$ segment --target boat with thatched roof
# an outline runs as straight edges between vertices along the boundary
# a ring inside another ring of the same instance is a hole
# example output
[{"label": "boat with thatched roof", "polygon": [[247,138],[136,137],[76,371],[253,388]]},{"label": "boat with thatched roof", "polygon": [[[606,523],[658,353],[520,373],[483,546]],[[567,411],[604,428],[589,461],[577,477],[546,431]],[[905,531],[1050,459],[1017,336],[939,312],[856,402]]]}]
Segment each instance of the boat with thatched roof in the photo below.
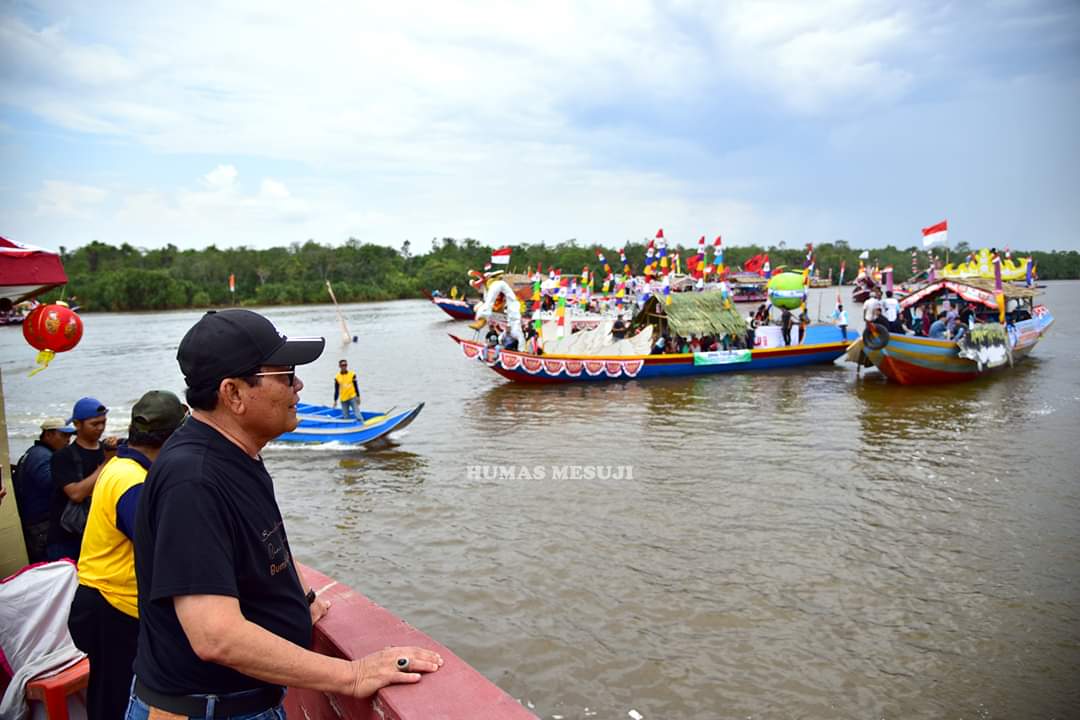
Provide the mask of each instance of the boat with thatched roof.
[{"label": "boat with thatched roof", "polygon": [[863,332],[863,337],[848,349],[847,360],[861,364],[873,364],[890,380],[903,384],[939,384],[969,381],[995,371],[1008,369],[1028,355],[1053,323],[1054,318],[1046,307],[1033,301],[1039,293],[1034,289],[1007,284],[996,286],[995,281],[984,278],[949,279],[944,278],[917,288],[900,302],[901,310],[919,308],[935,317],[943,308],[969,304],[974,315],[990,322],[978,322],[954,339],[939,339],[891,332],[882,324],[870,323]]},{"label": "boat with thatched roof", "polygon": [[[761,327],[749,334],[746,321],[721,292],[686,292],[651,296],[634,317],[624,340],[612,337],[610,322],[560,338],[545,340],[543,355],[485,347],[483,342],[452,336],[467,358],[481,362],[508,379],[519,382],[546,383],[631,379],[769,370],[835,362],[857,336],[849,331],[845,335],[834,325],[808,325],[805,337],[800,337],[797,324],[792,330],[791,344],[784,346],[778,326]],[[654,338],[728,337],[730,349],[705,352],[654,352]]]}]

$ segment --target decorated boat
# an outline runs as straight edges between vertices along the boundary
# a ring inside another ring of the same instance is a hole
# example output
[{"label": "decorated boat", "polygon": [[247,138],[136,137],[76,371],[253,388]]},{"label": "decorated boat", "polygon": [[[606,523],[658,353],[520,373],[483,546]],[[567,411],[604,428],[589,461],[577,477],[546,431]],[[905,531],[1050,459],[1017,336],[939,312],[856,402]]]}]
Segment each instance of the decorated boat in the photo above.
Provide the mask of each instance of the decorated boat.
[{"label": "decorated boat", "polygon": [[[992,280],[995,276],[995,255],[992,250],[984,248],[977,252],[969,255],[966,261],[958,264],[946,264],[938,273],[941,277],[949,279],[961,279],[980,278]],[[1010,257],[1003,257],[1001,261],[1000,273],[1003,281],[1008,282],[1017,282],[1026,281],[1031,284],[1035,266],[1033,257],[1021,258],[1016,262]]]},{"label": "decorated boat", "polygon": [[360,412],[360,418],[343,418],[341,409],[302,403],[297,403],[297,412],[299,423],[296,429],[278,437],[278,441],[309,443],[326,443],[333,442],[368,446],[374,443],[386,443],[390,433],[404,429],[416,418],[424,407],[424,402],[402,412]]},{"label": "decorated boat", "polygon": [[[528,383],[553,383],[640,379],[779,369],[834,362],[858,336],[852,330],[843,335],[838,327],[830,325],[808,325],[805,337],[801,337],[798,324],[791,329],[791,345],[784,345],[780,326],[772,325],[758,327],[750,335],[745,320],[730,305],[730,299],[717,292],[694,292],[651,297],[632,321],[627,338],[619,340],[612,338],[610,324],[572,334],[556,341],[545,341],[543,355],[489,347],[479,340],[450,335],[468,359],[482,363],[507,379]],[[653,338],[668,338],[672,336],[730,338],[729,349],[686,353],[653,352]],[[752,346],[746,347],[746,339],[752,340]]]},{"label": "decorated boat", "polygon": [[450,297],[437,294],[428,295],[429,300],[449,316],[456,320],[473,320],[475,317],[475,307],[479,300],[477,299],[470,299]]},{"label": "decorated boat", "polygon": [[889,332],[884,325],[872,323],[864,330],[862,338],[848,350],[847,359],[853,362],[874,364],[889,380],[903,384],[940,384],[970,381],[992,372],[1010,369],[1029,354],[1055,320],[1047,307],[1034,303],[1036,290],[1007,284],[996,288],[994,281],[978,278],[962,279],[940,279],[914,291],[901,302],[901,309],[920,307],[933,315],[945,308],[970,303],[966,310],[988,322],[973,322],[955,339],[941,339]]},{"label": "decorated boat", "polygon": [[766,278],[756,273],[750,272],[733,273],[726,279],[730,288],[733,302],[740,303],[759,303],[767,301]]}]

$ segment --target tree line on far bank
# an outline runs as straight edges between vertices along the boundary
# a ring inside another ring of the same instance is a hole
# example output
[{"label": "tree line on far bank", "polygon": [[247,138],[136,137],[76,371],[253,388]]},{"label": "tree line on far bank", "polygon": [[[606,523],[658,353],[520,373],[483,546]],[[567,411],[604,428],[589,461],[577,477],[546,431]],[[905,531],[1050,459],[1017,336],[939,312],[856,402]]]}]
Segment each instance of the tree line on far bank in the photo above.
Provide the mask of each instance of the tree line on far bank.
[{"label": "tree line on far bank", "polygon": [[[425,291],[468,290],[466,271],[481,268],[489,261],[492,248],[473,239],[434,239],[427,253],[415,254],[408,240],[398,249],[351,239],[338,247],[312,242],[268,249],[207,247],[199,250],[181,250],[171,244],[159,249],[144,249],[125,244],[118,247],[96,241],[71,251],[61,248],[61,256],[70,281],[62,293],[88,310],[117,311],[172,309],[236,305],[249,306],[321,303],[330,301],[325,282],[329,281],[339,302],[373,301],[421,297]],[[598,248],[615,274],[622,271],[618,248],[582,245],[572,240],[550,245],[513,246],[510,270],[521,272],[542,262],[543,269],[560,268],[564,274],[580,275],[586,265],[599,279],[604,271],[596,256]],[[734,269],[754,255],[767,252],[773,269],[783,265],[801,270],[806,254],[805,246],[786,247],[782,244],[767,248],[755,245],[724,247],[724,263]],[[838,279],[841,262],[846,263],[845,282],[850,282],[856,273],[862,248],[851,248],[843,241],[814,245],[814,256],[819,275]],[[1027,252],[1014,250],[1013,258],[1034,256],[1040,279],[1080,279],[1080,254],[1076,251]],[[869,265],[894,266],[894,280],[901,282],[911,275],[913,250],[920,269],[927,267],[928,255],[920,249],[887,247],[869,250]],[[633,271],[640,275],[647,241],[626,244],[626,255]],[[950,261],[961,262],[972,249],[962,243],[949,251]],[[697,247],[673,246],[668,253],[680,252],[683,264]],[[235,275],[235,293],[229,291],[229,275]],[[48,295],[50,301],[60,297],[61,290]]]}]

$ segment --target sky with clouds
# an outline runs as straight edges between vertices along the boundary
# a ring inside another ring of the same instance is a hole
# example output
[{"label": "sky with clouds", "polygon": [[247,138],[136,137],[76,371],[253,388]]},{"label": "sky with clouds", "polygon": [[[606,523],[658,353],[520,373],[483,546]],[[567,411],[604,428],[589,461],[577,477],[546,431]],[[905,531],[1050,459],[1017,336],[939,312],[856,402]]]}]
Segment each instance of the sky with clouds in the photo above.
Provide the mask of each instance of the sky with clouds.
[{"label": "sky with clouds", "polygon": [[728,245],[845,241],[856,247],[916,244],[922,227],[948,218],[951,241],[1029,249],[1080,249],[1080,4],[1074,0],[955,2],[851,0],[648,1],[382,2],[86,2],[0,0],[0,235],[52,249],[99,241],[145,247],[280,246],[309,239],[336,246],[348,239],[426,249],[432,237],[472,237],[491,245],[577,240],[611,247],[652,236],[660,226],[675,244],[721,233]]}]

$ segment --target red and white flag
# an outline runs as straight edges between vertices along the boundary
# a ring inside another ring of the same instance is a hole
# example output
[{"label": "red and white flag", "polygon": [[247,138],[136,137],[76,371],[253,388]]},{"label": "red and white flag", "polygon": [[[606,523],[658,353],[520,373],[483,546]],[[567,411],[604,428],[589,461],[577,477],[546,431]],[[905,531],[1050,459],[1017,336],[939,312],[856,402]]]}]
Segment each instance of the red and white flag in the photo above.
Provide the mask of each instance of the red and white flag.
[{"label": "red and white flag", "polygon": [[947,221],[943,221],[939,223],[922,229],[924,248],[932,247],[938,245],[947,245]]},{"label": "red and white flag", "polygon": [[504,248],[493,250],[491,257],[491,263],[494,265],[509,265],[511,254],[511,248],[507,247]]}]

